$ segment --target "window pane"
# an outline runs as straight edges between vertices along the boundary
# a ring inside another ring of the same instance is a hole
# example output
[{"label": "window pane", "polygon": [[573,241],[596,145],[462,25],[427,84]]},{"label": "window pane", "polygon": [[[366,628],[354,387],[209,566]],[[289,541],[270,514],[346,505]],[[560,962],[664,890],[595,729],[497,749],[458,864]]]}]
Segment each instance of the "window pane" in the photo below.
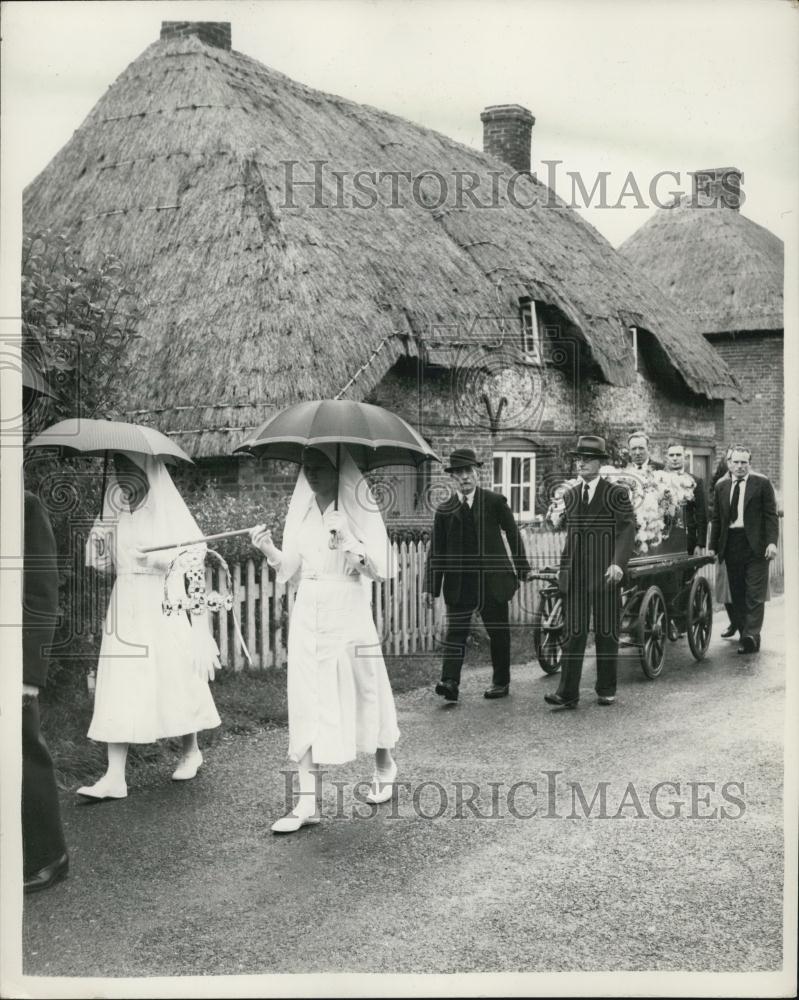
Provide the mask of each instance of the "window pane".
[{"label": "window pane", "polygon": [[520,513],[520,488],[517,486],[512,486],[510,490],[510,505],[512,513]]},{"label": "window pane", "polygon": [[511,483],[515,485],[521,483],[521,467],[522,463],[520,458],[516,457],[511,457],[511,472],[510,479]]},{"label": "window pane", "polygon": [[530,491],[529,487],[524,486],[522,490],[522,506],[521,508],[522,512],[529,512],[531,508],[530,507]]}]

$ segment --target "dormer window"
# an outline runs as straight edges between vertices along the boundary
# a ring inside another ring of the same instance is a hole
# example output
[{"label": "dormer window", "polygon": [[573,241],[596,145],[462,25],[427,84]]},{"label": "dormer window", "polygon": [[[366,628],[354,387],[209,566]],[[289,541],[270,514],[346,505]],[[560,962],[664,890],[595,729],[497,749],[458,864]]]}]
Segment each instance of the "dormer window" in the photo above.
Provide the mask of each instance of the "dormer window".
[{"label": "dormer window", "polygon": [[521,304],[521,337],[522,341],[521,348],[525,360],[538,364],[542,364],[542,354],[541,333],[536,301],[532,300],[523,300]]}]

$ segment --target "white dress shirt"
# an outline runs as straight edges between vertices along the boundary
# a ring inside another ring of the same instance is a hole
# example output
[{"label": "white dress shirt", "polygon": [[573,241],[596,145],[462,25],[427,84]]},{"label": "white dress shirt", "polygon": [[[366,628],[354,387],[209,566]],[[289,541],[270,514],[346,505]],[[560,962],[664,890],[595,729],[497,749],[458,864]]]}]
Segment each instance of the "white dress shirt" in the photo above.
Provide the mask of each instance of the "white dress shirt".
[{"label": "white dress shirt", "polygon": [[588,503],[590,504],[593,500],[600,477],[598,475],[588,482],[580,477],[579,490],[580,499],[582,500],[585,485],[587,484],[588,488]]},{"label": "white dress shirt", "polygon": [[736,520],[730,522],[729,528],[744,528],[744,504],[747,482],[749,477],[749,473],[740,480],[731,476],[731,481],[730,504],[732,504],[732,498],[736,483],[739,483],[738,515]]},{"label": "white dress shirt", "polygon": [[474,490],[468,495],[462,493],[461,491],[456,491],[459,501],[462,504],[465,499],[470,509],[473,507],[474,500],[476,495],[476,490]]}]

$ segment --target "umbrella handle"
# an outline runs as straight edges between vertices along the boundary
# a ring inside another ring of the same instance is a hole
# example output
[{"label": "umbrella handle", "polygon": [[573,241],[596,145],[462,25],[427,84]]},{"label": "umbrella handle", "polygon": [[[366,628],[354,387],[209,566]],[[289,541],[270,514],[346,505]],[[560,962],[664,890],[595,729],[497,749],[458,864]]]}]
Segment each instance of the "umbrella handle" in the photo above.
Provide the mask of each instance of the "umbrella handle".
[{"label": "umbrella handle", "polygon": [[[341,453],[341,447],[340,442],[336,442],[336,493],[334,503],[334,510],[338,511],[339,507],[338,503],[339,499],[339,476]],[[338,546],[338,539],[336,530],[331,530],[328,545],[331,550],[335,550]]]}]

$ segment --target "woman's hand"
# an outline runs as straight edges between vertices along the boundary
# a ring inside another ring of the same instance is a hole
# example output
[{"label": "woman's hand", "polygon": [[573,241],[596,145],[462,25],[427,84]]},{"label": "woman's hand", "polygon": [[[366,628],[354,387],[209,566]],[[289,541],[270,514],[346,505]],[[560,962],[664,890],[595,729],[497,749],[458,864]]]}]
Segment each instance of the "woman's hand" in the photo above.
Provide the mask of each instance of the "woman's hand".
[{"label": "woman's hand", "polygon": [[261,523],[250,531],[251,543],[263,553],[270,560],[274,562],[278,561],[280,557],[280,552],[273,543],[271,530]]}]

